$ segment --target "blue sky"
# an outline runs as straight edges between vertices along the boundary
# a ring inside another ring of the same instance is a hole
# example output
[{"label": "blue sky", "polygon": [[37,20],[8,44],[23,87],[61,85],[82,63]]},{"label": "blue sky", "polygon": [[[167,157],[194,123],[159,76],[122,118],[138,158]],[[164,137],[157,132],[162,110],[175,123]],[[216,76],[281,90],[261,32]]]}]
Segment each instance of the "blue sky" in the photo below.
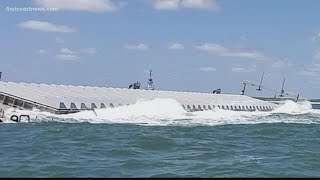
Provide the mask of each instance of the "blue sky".
[{"label": "blue sky", "polygon": [[[286,89],[300,93],[302,97],[319,97],[320,87],[320,22],[318,18],[320,14],[320,1],[314,0],[305,1],[299,0],[244,0],[240,1],[228,0],[79,0],[32,0],[28,1],[4,0],[1,4],[0,19],[1,23],[0,48],[1,69],[4,81],[103,86],[126,87],[136,81],[140,81],[145,88],[148,75],[147,70],[152,67],[154,75],[154,84],[156,89],[209,92],[220,87],[224,93],[234,93],[239,94],[244,80],[259,81],[261,74],[265,72],[265,83],[281,88],[282,79],[286,77]],[[13,7],[20,8],[58,8],[58,11],[12,11]],[[274,96],[267,91],[256,93],[252,87],[248,95]]]}]

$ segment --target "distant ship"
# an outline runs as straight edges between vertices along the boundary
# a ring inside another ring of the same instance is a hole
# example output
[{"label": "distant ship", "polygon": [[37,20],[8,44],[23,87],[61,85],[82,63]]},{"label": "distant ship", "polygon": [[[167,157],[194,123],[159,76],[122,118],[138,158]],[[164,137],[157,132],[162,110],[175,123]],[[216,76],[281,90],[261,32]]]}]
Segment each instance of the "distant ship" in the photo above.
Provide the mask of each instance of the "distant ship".
[{"label": "distant ship", "polygon": [[[135,104],[139,100],[152,100],[156,98],[168,98],[173,99],[180,103],[185,110],[190,112],[197,111],[212,110],[217,108],[220,109],[236,111],[272,111],[281,105],[281,101],[275,101],[268,99],[255,98],[245,95],[246,86],[254,86],[261,90],[261,88],[268,88],[262,84],[262,77],[260,83],[248,81],[244,81],[244,86],[240,95],[232,94],[225,94],[221,93],[221,89],[216,89],[211,93],[189,92],[175,91],[155,90],[152,77],[152,71],[150,70],[147,86],[143,89],[140,89],[141,82],[136,82],[132,84],[127,88],[100,87],[92,86],[80,86],[66,85],[27,83],[4,82],[0,80],[0,113],[0,117],[4,115],[4,111],[9,108],[14,108],[24,110],[32,110],[36,109],[42,111],[57,114],[62,114],[75,113],[80,111],[89,110],[93,111],[98,108],[111,108]],[[269,88],[280,92],[280,97],[287,96],[294,97],[294,101],[298,101],[299,94],[292,93],[284,90],[283,85],[281,90]],[[11,120],[18,121],[24,116],[28,117],[28,114],[21,115],[17,114],[10,117]]]}]

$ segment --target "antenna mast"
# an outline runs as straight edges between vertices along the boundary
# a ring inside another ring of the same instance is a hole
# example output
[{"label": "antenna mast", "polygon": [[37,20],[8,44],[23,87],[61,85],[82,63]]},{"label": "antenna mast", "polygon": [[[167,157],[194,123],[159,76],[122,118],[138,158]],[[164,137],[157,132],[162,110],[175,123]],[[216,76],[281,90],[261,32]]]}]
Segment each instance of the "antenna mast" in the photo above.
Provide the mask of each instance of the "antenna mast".
[{"label": "antenna mast", "polygon": [[260,82],[258,89],[255,90],[261,91],[261,87],[264,75],[264,72],[263,72]]},{"label": "antenna mast", "polygon": [[285,78],[284,79],[282,85],[281,92],[282,93],[278,96],[283,97],[284,90]]},{"label": "antenna mast", "polygon": [[149,78],[147,82],[148,84],[146,88],[146,90],[154,90],[153,82],[152,75],[152,71],[150,68],[149,74]]}]

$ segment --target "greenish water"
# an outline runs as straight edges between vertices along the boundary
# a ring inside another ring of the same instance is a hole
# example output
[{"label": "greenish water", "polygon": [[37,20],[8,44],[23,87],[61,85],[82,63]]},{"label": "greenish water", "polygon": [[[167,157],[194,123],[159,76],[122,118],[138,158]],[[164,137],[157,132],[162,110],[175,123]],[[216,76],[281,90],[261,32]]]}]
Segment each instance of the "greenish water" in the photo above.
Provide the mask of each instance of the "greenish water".
[{"label": "greenish water", "polygon": [[[184,111],[181,106],[169,101],[163,102],[152,102],[148,104],[139,104],[131,106],[111,109],[97,110],[95,114],[91,112],[83,112],[76,114],[61,116],[37,112],[22,112],[32,114],[32,122],[11,123],[8,119],[0,125],[0,177],[320,177],[320,111],[310,109],[310,104],[300,105],[290,102],[272,112],[238,112],[222,110],[207,111],[190,113]],[[15,111],[7,111],[7,115],[18,113]]]},{"label": "greenish water", "polygon": [[247,125],[198,126],[188,127],[166,126],[144,126],[124,124],[54,123],[34,123],[4,124],[0,126],[1,135],[0,148],[0,177],[7,177],[320,177],[320,139],[320,125],[314,125],[278,123]]}]

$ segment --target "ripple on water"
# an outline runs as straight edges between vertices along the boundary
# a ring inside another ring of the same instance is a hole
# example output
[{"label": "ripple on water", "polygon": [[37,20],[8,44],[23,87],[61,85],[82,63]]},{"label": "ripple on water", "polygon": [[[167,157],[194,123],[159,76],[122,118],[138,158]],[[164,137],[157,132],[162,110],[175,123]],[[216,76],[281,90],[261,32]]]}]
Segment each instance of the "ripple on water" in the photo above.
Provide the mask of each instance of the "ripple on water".
[{"label": "ripple on water", "polygon": [[182,126],[144,126],[125,124],[96,124],[82,123],[70,124],[53,122],[49,123],[2,124],[0,127],[2,138],[0,142],[0,176],[7,177],[320,177],[320,165],[317,160],[320,159],[320,136],[319,125],[276,123],[271,123],[247,125],[203,126],[186,127]]},{"label": "ripple on water", "polygon": [[140,139],[137,139],[134,146],[138,148],[140,148],[144,150],[157,151],[161,151],[168,150],[174,147],[175,146],[175,142],[171,139],[166,138],[159,136],[154,136],[150,135],[152,136],[143,136],[138,138]]}]

